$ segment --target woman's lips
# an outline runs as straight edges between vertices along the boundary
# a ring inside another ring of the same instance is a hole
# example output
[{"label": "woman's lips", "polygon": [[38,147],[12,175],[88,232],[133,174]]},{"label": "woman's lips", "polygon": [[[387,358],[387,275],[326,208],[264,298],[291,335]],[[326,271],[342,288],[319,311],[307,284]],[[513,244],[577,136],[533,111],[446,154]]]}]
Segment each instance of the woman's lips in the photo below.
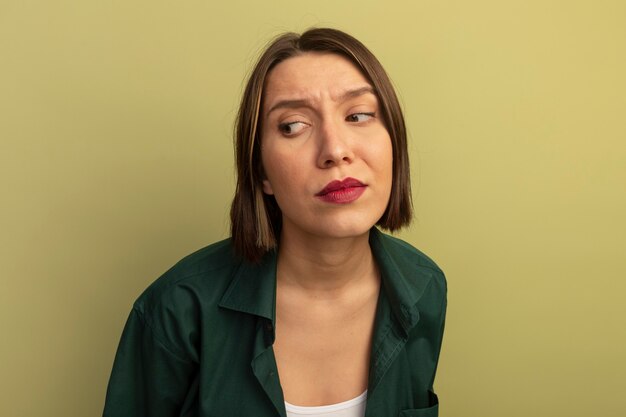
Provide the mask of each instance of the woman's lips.
[{"label": "woman's lips", "polygon": [[357,200],[362,194],[365,191],[366,185],[354,178],[346,178],[342,181],[336,180],[329,183],[319,192],[315,196],[326,202],[340,204],[346,204]]}]

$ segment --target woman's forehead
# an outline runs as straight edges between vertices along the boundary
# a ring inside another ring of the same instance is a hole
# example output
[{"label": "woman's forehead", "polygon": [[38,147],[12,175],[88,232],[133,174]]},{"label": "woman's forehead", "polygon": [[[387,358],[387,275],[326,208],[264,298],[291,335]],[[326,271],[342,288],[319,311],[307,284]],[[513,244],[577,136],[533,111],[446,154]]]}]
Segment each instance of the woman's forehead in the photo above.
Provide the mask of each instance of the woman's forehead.
[{"label": "woman's forehead", "polygon": [[277,101],[294,100],[305,100],[312,101],[324,99],[341,100],[351,93],[356,91],[360,93],[367,92],[373,93],[373,88],[359,69],[348,59],[338,54],[327,53],[307,52],[288,59],[276,65],[268,75],[266,81],[264,91],[264,110],[268,111]]}]

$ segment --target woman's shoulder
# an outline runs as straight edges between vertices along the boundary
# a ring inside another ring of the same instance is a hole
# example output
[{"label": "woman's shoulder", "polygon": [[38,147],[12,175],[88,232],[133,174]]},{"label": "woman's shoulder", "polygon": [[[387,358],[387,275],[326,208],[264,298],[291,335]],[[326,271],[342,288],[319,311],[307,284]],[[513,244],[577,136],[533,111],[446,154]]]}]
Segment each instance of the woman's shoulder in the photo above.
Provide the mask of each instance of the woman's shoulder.
[{"label": "woman's shoulder", "polygon": [[444,276],[443,272],[436,262],[423,252],[415,247],[411,244],[399,238],[386,234],[375,229],[374,239],[377,244],[376,246],[383,250],[396,263],[411,268],[417,268],[427,273],[430,272],[443,278]]},{"label": "woman's shoulder", "polygon": [[[401,239],[375,231],[371,242],[374,253],[377,259],[385,287],[385,292],[391,303],[393,309],[406,327],[411,328],[406,323],[417,323],[417,317],[422,317],[421,323],[441,323],[445,314],[447,299],[447,284],[445,276],[441,268],[428,256],[412,245]],[[437,324],[433,328],[439,328]]]},{"label": "woman's shoulder", "polygon": [[134,308],[144,315],[149,316],[154,315],[156,311],[166,310],[172,312],[191,308],[195,309],[201,308],[203,304],[218,303],[233,274],[241,262],[234,252],[230,239],[225,239],[200,249],[186,256],[176,263],[145,289],[134,303]]},{"label": "woman's shoulder", "polygon": [[430,269],[438,273],[444,274],[443,272],[436,262],[423,252],[407,242],[399,238],[385,234],[380,233],[384,245],[387,250],[397,257],[401,257],[418,266]]}]

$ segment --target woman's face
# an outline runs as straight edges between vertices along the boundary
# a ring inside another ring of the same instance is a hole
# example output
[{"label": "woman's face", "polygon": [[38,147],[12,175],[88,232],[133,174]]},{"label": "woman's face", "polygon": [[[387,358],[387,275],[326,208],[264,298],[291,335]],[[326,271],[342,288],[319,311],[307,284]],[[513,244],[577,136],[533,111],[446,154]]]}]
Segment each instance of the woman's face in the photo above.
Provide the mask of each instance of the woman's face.
[{"label": "woman's face", "polygon": [[261,157],[266,176],[262,183],[264,192],[274,196],[282,212],[283,234],[324,237],[352,237],[364,234],[380,219],[388,204],[392,182],[392,146],[390,137],[384,125],[378,102],[371,85],[352,63],[339,55],[327,53],[306,53],[286,60],[272,69],[266,80],[262,110]]}]

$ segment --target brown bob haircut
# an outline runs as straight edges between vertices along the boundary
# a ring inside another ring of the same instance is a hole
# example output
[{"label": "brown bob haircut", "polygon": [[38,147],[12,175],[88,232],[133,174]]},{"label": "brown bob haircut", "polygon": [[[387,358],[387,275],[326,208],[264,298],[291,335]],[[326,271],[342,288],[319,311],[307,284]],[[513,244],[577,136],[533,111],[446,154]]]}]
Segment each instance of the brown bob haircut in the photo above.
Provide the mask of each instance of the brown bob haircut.
[{"label": "brown bob haircut", "polygon": [[359,40],[339,30],[327,28],[312,28],[301,34],[291,33],[282,34],[269,43],[251,72],[242,97],[235,125],[235,146],[237,177],[236,190],[230,212],[232,242],[237,253],[249,261],[258,262],[265,253],[275,248],[280,234],[282,215],[274,197],[263,192],[262,183],[264,176],[260,153],[262,106],[266,78],[272,69],[282,61],[307,52],[330,53],[340,55],[354,64],[371,84],[378,99],[383,121],[391,138],[393,151],[393,169],[391,194],[386,210],[376,225],[393,232],[410,223],[412,216],[412,207],[406,129],[402,111],[391,81],[379,61]]}]

